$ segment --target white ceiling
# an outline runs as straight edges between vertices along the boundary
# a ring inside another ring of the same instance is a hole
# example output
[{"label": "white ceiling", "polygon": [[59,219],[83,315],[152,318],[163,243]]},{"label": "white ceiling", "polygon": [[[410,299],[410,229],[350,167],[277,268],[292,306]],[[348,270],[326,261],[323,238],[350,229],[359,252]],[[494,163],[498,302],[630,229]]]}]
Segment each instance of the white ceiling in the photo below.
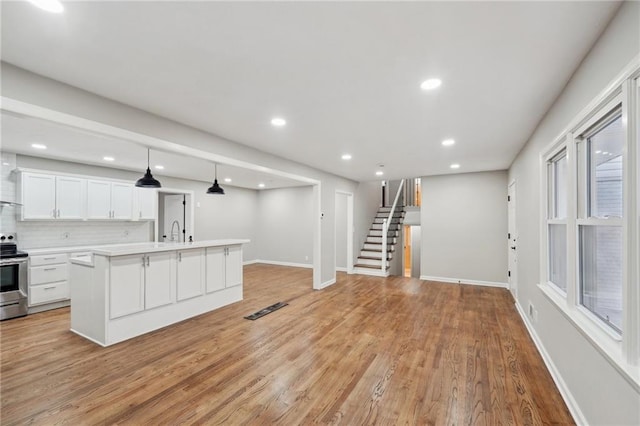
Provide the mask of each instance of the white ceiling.
[{"label": "white ceiling", "polygon": [[[449,173],[450,163],[461,163],[460,172],[506,169],[618,8],[619,2],[166,2],[156,2],[64,2],[65,12],[59,15],[46,13],[25,2],[2,2],[2,60],[46,76],[268,152],[359,181],[372,180],[378,163],[383,163],[387,179]],[[443,79],[442,87],[430,92],[420,91],[420,83],[431,76]],[[287,125],[279,129],[269,125],[273,116],[285,117]],[[453,138],[458,142],[448,149],[439,145],[444,138]],[[348,152],[354,157],[347,163],[339,157]]]},{"label": "white ceiling", "polygon": [[[147,162],[147,148],[131,142],[52,123],[47,121],[4,113],[0,113],[1,137],[0,147],[2,151],[61,160],[72,160],[80,163],[139,172],[141,178]],[[149,154],[152,174],[162,182],[161,176],[167,176],[212,182],[214,178],[214,163],[200,158],[157,150],[151,150]],[[222,164],[217,169],[219,185],[225,188],[232,186],[259,190],[259,183],[264,183],[264,189],[309,185],[306,183],[253,170]],[[46,150],[38,150],[31,147],[34,143],[46,145]],[[113,161],[105,161],[104,156],[113,157]],[[155,168],[156,164],[163,166],[162,170]],[[230,183],[226,182],[225,178],[231,179]]]}]

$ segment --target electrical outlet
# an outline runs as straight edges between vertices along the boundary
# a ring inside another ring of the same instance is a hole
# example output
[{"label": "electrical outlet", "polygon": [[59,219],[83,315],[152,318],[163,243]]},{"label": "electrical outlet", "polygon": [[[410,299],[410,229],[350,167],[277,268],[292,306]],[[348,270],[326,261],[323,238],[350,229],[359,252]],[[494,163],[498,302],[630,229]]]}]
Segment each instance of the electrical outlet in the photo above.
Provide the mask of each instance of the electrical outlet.
[{"label": "electrical outlet", "polygon": [[201,207],[201,203],[199,202],[197,202],[196,205],[197,208],[200,208]]},{"label": "electrical outlet", "polygon": [[305,256],[305,261],[308,261],[309,260],[309,256]]}]

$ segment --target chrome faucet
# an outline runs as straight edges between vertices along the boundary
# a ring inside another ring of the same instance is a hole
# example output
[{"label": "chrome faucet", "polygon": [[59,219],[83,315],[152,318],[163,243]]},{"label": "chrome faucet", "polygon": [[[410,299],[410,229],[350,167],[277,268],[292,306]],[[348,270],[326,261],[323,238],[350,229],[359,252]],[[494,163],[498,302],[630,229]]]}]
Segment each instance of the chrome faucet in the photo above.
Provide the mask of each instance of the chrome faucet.
[{"label": "chrome faucet", "polygon": [[[180,228],[179,221],[177,220],[172,221],[171,230],[170,237],[171,235],[171,241],[176,241],[176,235],[178,243],[180,240]],[[177,224],[177,233],[174,233],[174,226],[176,226]]]}]

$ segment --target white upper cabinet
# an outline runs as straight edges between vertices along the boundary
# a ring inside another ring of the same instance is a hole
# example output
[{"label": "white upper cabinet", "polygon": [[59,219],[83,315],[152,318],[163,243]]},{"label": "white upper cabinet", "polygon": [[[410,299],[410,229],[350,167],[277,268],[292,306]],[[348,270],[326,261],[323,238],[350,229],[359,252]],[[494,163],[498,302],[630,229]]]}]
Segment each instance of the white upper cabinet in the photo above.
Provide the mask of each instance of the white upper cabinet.
[{"label": "white upper cabinet", "polygon": [[23,173],[21,177],[20,198],[23,206],[21,219],[73,219],[80,220],[85,218],[85,206],[86,180],[80,178],[32,173]]},{"label": "white upper cabinet", "polygon": [[136,220],[156,220],[157,204],[157,190],[152,188],[134,188],[134,199],[135,197],[134,206],[135,204],[133,219]]},{"label": "white upper cabinet", "polygon": [[19,193],[19,199],[23,205],[22,212],[22,219],[55,219],[56,205],[55,199],[56,193],[55,189],[56,181],[55,176],[42,174],[23,173],[21,176],[21,184],[18,189]]},{"label": "white upper cabinet", "polygon": [[56,217],[59,219],[84,219],[85,215],[85,206],[86,180],[80,178],[61,176],[56,177]]},{"label": "white upper cabinet", "polygon": [[114,183],[111,184],[111,199],[112,219],[130,220],[132,218],[133,204],[133,185],[122,183]]},{"label": "white upper cabinet", "polygon": [[137,188],[131,183],[120,181],[69,175],[59,175],[50,173],[27,170],[19,171],[17,187],[18,201],[23,204],[19,214],[19,220],[157,220],[157,193],[156,189]]},{"label": "white upper cabinet", "polygon": [[87,184],[87,219],[111,219],[111,183],[106,181],[99,181],[89,180]]},{"label": "white upper cabinet", "polygon": [[111,219],[130,220],[132,217],[133,201],[133,186],[129,184],[123,183],[94,180],[89,180],[87,184],[87,219]]}]

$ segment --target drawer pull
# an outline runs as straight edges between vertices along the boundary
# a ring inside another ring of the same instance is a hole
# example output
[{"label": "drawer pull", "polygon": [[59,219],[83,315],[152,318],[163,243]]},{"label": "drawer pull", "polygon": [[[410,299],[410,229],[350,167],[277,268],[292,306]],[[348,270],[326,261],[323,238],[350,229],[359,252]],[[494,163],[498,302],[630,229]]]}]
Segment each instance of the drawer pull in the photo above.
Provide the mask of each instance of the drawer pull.
[{"label": "drawer pull", "polygon": [[58,268],[53,267],[55,268],[45,268],[42,270],[47,271],[53,271],[57,269]]},{"label": "drawer pull", "polygon": [[54,260],[57,258],[55,257],[47,257],[43,258],[43,260]]},{"label": "drawer pull", "polygon": [[55,286],[47,286],[42,288],[45,290],[54,289],[57,287]]}]

